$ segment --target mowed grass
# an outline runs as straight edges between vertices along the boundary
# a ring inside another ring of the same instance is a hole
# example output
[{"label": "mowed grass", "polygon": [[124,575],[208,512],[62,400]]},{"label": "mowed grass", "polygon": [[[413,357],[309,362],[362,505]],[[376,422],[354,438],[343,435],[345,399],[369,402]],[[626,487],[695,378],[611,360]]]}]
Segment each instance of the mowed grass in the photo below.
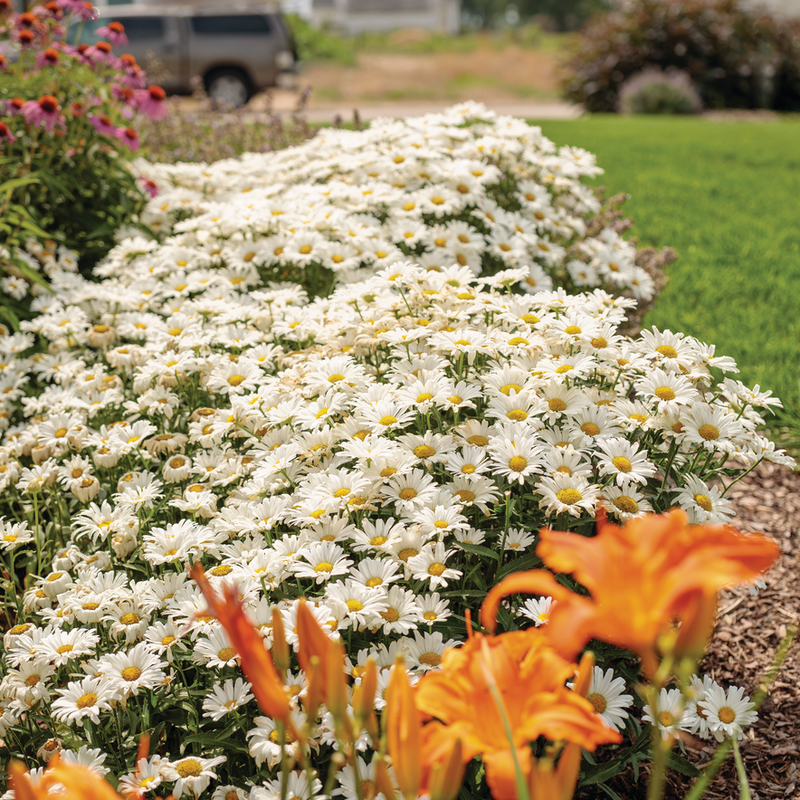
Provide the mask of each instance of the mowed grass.
[{"label": "mowed grass", "polygon": [[593,152],[606,173],[596,180],[612,193],[625,191],[632,196],[624,208],[635,223],[632,232],[645,245],[676,247],[680,258],[668,268],[669,282],[644,324],[684,332],[717,346],[717,353],[733,356],[741,369],[740,381],[774,391],[785,403],[783,423],[800,429],[800,125],[798,121],[722,123],[698,119],[597,116],[579,120],[540,122],[544,134],[557,143],[577,145]]}]

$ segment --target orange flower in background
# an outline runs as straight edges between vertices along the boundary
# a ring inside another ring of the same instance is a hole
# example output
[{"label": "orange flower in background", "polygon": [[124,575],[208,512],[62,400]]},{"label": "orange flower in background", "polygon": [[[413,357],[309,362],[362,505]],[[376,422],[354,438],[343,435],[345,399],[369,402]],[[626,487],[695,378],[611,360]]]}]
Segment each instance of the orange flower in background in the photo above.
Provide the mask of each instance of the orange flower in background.
[{"label": "orange flower in background", "polygon": [[242,671],[252,686],[253,693],[261,710],[268,716],[283,723],[292,735],[298,736],[290,721],[290,706],[288,697],[268,651],[258,630],[247,616],[235,586],[228,584],[223,585],[223,595],[221,599],[210,585],[202,567],[198,563],[190,569],[191,576],[201,590],[209,607],[209,612],[219,620],[241,660]]},{"label": "orange flower in background", "polygon": [[16,800],[48,800],[53,797],[62,800],[123,800],[107,781],[91,770],[81,765],[64,763],[55,756],[37,784],[32,781],[24,765],[19,762],[11,762],[8,769],[10,787],[14,790]]},{"label": "orange flower in background", "polygon": [[[553,596],[556,603],[545,631],[555,648],[567,658],[573,658],[593,637],[630,650],[641,656],[644,673],[651,678],[657,670],[660,650],[669,649],[674,655],[700,655],[713,629],[717,592],[725,587],[753,580],[770,567],[780,553],[777,543],[760,534],[743,534],[726,525],[688,525],[685,512],[676,509],[662,515],[649,515],[629,521],[623,528],[598,518],[598,534],[590,538],[578,534],[542,529],[537,554],[554,572],[570,573],[589,591],[590,597],[578,595],[557,582],[551,573],[542,569],[517,573],[506,578],[490,591],[481,609],[481,622],[488,631],[494,631],[497,611],[502,598],[518,592]],[[683,624],[676,637],[673,625],[677,620]]]},{"label": "orange flower in background", "polygon": [[564,683],[575,675],[576,665],[557,654],[539,629],[492,637],[474,635],[463,647],[448,650],[443,654],[441,669],[423,676],[416,689],[416,705],[422,713],[436,719],[423,727],[421,749],[424,768],[444,761],[460,739],[464,764],[481,753],[492,795],[497,800],[512,800],[517,796],[515,758],[494,693],[501,698],[505,716],[510,726],[515,754],[527,782],[538,765],[533,764],[529,743],[542,736],[552,741],[563,740],[592,751],[600,744],[622,741],[620,735],[603,724],[587,700],[565,687]]}]

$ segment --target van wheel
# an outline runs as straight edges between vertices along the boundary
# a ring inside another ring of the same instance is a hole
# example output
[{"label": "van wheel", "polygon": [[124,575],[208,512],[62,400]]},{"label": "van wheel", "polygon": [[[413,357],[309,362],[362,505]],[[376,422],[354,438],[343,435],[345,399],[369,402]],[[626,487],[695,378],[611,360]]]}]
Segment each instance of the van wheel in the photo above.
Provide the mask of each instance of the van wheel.
[{"label": "van wheel", "polygon": [[242,70],[231,68],[215,69],[207,74],[204,80],[208,96],[215,102],[224,105],[228,105],[237,108],[245,105],[252,95],[252,90],[249,78]]}]

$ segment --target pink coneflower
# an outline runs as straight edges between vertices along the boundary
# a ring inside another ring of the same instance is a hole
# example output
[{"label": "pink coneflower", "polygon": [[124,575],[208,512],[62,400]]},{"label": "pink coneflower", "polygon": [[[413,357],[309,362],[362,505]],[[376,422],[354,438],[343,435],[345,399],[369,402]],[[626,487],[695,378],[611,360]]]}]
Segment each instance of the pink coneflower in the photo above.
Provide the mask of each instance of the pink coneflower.
[{"label": "pink coneflower", "polygon": [[37,67],[54,66],[60,62],[60,53],[53,48],[47,48],[40,53],[36,60],[35,64]]},{"label": "pink coneflower", "polygon": [[130,127],[125,128],[118,128],[116,132],[117,138],[128,146],[131,151],[134,152],[138,151],[140,147],[140,139],[137,131]]},{"label": "pink coneflower", "polygon": [[146,86],[146,75],[137,63],[134,57],[129,54],[123,54],[120,58],[120,66],[125,74],[123,81],[129,87],[135,89],[144,89]]},{"label": "pink coneflower", "polygon": [[128,38],[125,32],[124,24],[116,21],[112,21],[106,26],[101,27],[96,30],[97,34],[107,39],[114,47],[123,46],[128,43]]},{"label": "pink coneflower", "polygon": [[19,29],[31,29],[40,26],[40,21],[38,15],[32,12],[23,12],[18,15],[14,21],[15,27]]},{"label": "pink coneflower", "polygon": [[156,183],[150,179],[146,178],[145,176],[141,176],[140,181],[144,189],[150,196],[152,198],[156,197],[159,193],[159,189]]},{"label": "pink coneflower", "polygon": [[137,109],[153,120],[158,121],[164,118],[170,112],[166,101],[166,92],[160,86],[154,85],[143,90],[139,90],[134,93]]},{"label": "pink coneflower", "polygon": [[112,52],[112,46],[107,42],[101,41],[96,44],[87,48],[83,55],[91,62],[95,64],[103,63],[106,64],[112,64],[117,61],[116,57]]},{"label": "pink coneflower", "polygon": [[115,137],[118,135],[118,131],[109,117],[105,116],[89,115],[88,119],[90,123],[98,133],[111,137]]},{"label": "pink coneflower", "polygon": [[0,55],[0,72],[2,72],[6,71],[8,64],[7,66],[7,61],[5,57],[1,54]]},{"label": "pink coneflower", "polygon": [[33,125],[42,125],[47,132],[52,132],[56,125],[64,127],[64,117],[60,113],[60,106],[56,97],[49,95],[43,95],[36,101],[27,101],[22,107],[22,113],[25,118],[26,123]]},{"label": "pink coneflower", "polygon": [[22,98],[15,97],[5,103],[5,114],[12,117],[21,113],[25,102]]},{"label": "pink coneflower", "polygon": [[56,0],[57,4],[61,8],[67,13],[75,14],[83,20],[92,20],[97,18],[97,12],[92,3],[87,0]]},{"label": "pink coneflower", "polygon": [[16,41],[23,47],[28,47],[34,44],[36,40],[36,34],[31,30],[26,28],[18,31],[16,35]]},{"label": "pink coneflower", "polygon": [[11,0],[0,0],[0,16],[12,10]]},{"label": "pink coneflower", "polygon": [[11,143],[15,142],[17,137],[13,135],[8,125],[4,122],[0,122],[0,142],[7,142]]},{"label": "pink coneflower", "polygon": [[56,0],[50,0],[44,4],[44,9],[52,16],[50,17],[59,20],[63,18],[63,10],[59,6]]},{"label": "pink coneflower", "polygon": [[76,101],[71,104],[70,108],[70,112],[73,118],[77,118],[83,116],[87,108],[81,103]]}]

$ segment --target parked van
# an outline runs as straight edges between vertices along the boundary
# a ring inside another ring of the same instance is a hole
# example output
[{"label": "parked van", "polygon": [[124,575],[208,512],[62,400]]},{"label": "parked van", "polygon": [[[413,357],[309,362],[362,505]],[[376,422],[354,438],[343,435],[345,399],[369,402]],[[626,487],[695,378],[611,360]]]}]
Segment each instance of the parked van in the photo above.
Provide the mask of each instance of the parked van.
[{"label": "parked van", "polygon": [[132,54],[145,69],[154,63],[159,64],[159,71],[153,78],[170,93],[190,93],[194,76],[201,76],[210,98],[235,106],[242,106],[257,92],[270,87],[288,84],[295,78],[298,64],[297,53],[290,31],[281,14],[270,6],[234,8],[217,5],[198,8],[160,3],[156,5],[130,4],[98,4],[99,18],[83,35],[81,40],[90,42],[97,39],[94,31],[114,20],[123,24],[129,43],[118,50]]}]

